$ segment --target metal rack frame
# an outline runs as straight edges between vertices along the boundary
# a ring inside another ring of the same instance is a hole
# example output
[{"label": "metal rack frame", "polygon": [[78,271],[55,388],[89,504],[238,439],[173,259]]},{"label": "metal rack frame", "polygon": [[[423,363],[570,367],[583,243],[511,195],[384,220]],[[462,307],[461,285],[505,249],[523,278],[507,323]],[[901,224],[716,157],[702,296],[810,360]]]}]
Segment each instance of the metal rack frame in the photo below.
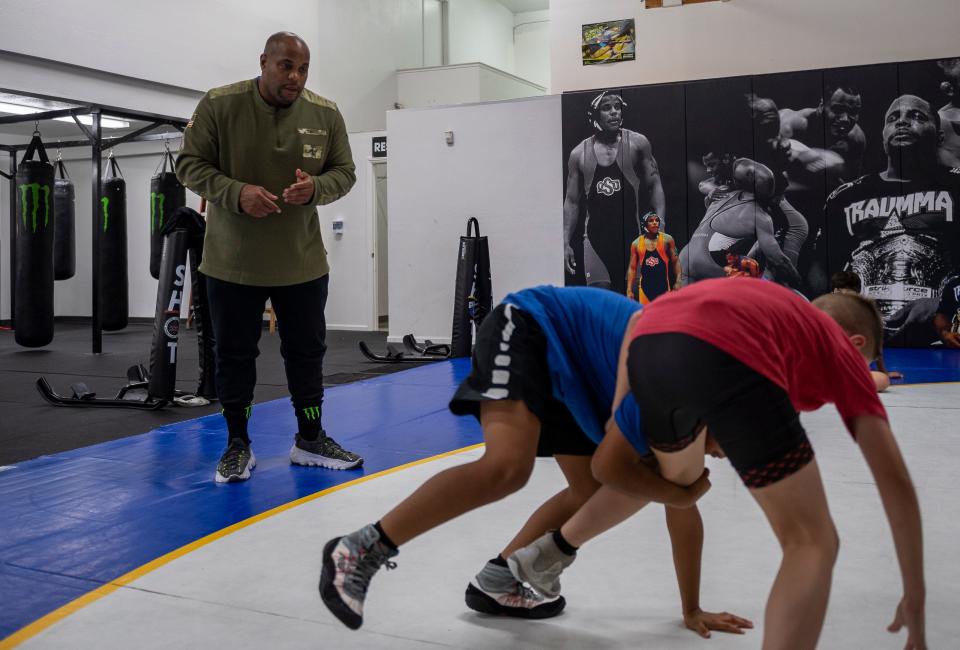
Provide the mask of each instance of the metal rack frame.
[{"label": "metal rack frame", "polygon": [[[72,117],[85,139],[58,142],[58,148],[91,147],[92,175],[92,215],[97,215],[102,187],[103,153],[119,145],[131,142],[158,141],[180,138],[187,124],[187,119],[61,98],[38,95],[0,88],[0,92],[16,95],[26,98],[47,100],[71,104],[75,107],[22,115],[0,116],[0,125],[30,122],[37,123],[62,117]],[[0,145],[0,151],[9,152],[9,172],[0,171],[0,175],[8,179],[10,190],[10,323],[15,329],[14,314],[16,259],[16,180],[18,152],[27,150],[28,144],[12,145]],[[101,251],[97,228],[97,219],[92,218],[92,353],[97,354],[102,353],[101,299],[99,290],[100,276],[99,264]],[[122,136],[103,138],[100,118],[109,116],[151,122],[146,126]],[[152,134],[148,132],[163,126],[172,126],[178,131]],[[87,127],[77,119],[83,115],[90,115],[93,126]]]}]

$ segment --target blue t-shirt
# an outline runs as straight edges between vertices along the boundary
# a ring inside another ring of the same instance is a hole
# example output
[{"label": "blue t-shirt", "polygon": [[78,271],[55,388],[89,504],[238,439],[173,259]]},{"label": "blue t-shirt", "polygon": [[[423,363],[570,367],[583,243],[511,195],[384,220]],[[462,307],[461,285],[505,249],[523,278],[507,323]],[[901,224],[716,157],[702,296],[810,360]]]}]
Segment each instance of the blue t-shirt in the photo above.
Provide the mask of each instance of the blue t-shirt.
[{"label": "blue t-shirt", "polygon": [[[620,348],[629,319],[641,308],[640,304],[609,290],[584,287],[557,287],[544,285],[509,294],[503,300],[533,317],[543,330],[547,343],[547,360],[551,378],[553,396],[567,407],[584,432],[597,444],[601,441],[614,397]],[[641,456],[650,453],[642,426],[639,409],[632,395],[628,393],[615,414],[616,422],[626,438]]]}]

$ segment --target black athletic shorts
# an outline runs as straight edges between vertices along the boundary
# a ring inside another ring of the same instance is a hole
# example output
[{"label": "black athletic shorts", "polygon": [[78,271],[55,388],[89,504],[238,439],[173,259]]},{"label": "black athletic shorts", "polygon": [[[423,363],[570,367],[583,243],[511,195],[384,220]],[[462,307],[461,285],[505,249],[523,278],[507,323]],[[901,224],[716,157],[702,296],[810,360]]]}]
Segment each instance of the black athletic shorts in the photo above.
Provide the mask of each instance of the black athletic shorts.
[{"label": "black athletic shorts", "polygon": [[640,335],[629,346],[628,368],[631,390],[639,404],[650,447],[665,452],[678,451],[692,443],[701,425],[706,425],[748,487],[759,488],[776,482],[798,471],[813,459],[813,451],[788,394],[773,382],[721,350],[693,336],[677,333]]},{"label": "black athletic shorts", "polygon": [[478,331],[473,353],[471,374],[462,382],[449,405],[450,410],[457,415],[473,415],[479,419],[481,401],[501,399],[523,401],[534,415],[540,420],[541,428],[537,452],[537,456],[570,455],[590,456],[597,446],[582,430],[566,406],[553,397],[547,358],[547,341],[542,329],[532,317],[511,305],[500,304],[486,317]]}]

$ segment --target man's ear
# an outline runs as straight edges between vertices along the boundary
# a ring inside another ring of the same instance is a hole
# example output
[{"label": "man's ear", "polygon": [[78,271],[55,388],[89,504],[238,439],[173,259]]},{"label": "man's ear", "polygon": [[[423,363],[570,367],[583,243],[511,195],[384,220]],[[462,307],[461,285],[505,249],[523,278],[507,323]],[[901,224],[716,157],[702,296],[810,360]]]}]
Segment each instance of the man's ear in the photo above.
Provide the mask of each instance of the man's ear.
[{"label": "man's ear", "polygon": [[261,71],[263,71],[265,67],[267,60],[267,55],[264,53],[260,55],[260,60],[259,58]]},{"label": "man's ear", "polygon": [[859,351],[863,352],[865,347],[867,343],[867,339],[864,335],[858,334],[854,334],[849,336],[850,341],[857,349]]}]

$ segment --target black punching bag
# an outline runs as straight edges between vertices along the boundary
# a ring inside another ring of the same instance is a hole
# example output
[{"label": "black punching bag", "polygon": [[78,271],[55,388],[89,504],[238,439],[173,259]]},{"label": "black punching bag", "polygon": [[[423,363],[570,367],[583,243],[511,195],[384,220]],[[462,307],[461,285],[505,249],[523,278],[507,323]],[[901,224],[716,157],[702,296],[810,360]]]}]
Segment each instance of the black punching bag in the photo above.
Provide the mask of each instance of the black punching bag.
[{"label": "black punching bag", "polygon": [[100,277],[101,325],[103,330],[112,331],[124,329],[128,323],[128,305],[126,195],[126,186],[118,165],[111,152],[107,169],[102,180],[98,214],[98,235],[100,239],[100,256],[99,273]]},{"label": "black punching bag", "polygon": [[75,237],[75,191],[74,186],[67,173],[63,161],[58,159],[55,165],[56,174],[54,190],[54,219],[55,223],[54,238],[54,274],[55,280],[64,280],[72,278],[75,274],[76,270]]},{"label": "black punching bag", "polygon": [[[480,236],[479,224],[477,218],[469,218],[467,229],[467,235],[460,238],[460,244],[455,285],[454,306],[451,345],[451,357],[467,357],[471,355],[473,340],[473,328],[478,328],[491,309],[492,295],[489,249],[487,238]],[[472,229],[476,233],[471,235]]]},{"label": "black punching bag", "polygon": [[175,389],[181,306],[183,301],[190,233],[187,229],[176,228],[167,234],[161,264],[150,361],[150,377],[148,391],[149,397],[173,401]]},{"label": "black punching bag", "polygon": [[175,160],[172,153],[168,150],[164,153],[160,171],[151,179],[150,208],[150,257],[149,268],[151,276],[155,279],[159,279],[160,268],[163,249],[163,237],[161,230],[169,217],[178,209],[185,206],[186,202],[185,189],[178,179],[175,173]]},{"label": "black punching bag", "polygon": [[[17,235],[16,250],[14,322],[16,344],[27,347],[39,347],[49,344],[53,340],[54,302],[54,267],[53,263],[54,235],[54,168],[49,162],[39,134],[35,133],[16,174],[16,229]],[[39,155],[39,160],[32,160],[35,153]]]}]

